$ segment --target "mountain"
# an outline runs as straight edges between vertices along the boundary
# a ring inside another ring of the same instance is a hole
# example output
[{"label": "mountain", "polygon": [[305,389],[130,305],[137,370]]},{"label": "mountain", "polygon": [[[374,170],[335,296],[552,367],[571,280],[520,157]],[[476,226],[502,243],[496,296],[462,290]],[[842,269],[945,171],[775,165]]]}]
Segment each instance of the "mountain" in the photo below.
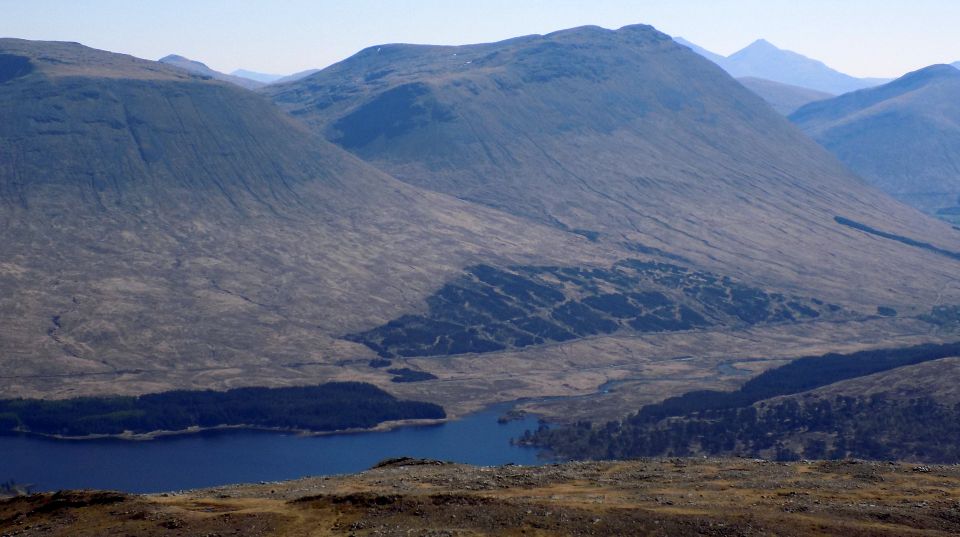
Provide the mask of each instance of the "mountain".
[{"label": "mountain", "polygon": [[[450,48],[389,45],[373,48],[299,82],[265,89],[300,119],[291,118],[258,93],[161,64],[62,43],[0,41],[0,218],[6,231],[0,258],[0,391],[4,397],[50,397],[358,381],[375,383],[396,397],[438,404],[452,417],[500,401],[529,397],[589,395],[604,384],[631,378],[645,387],[625,393],[617,414],[644,399],[733,382],[717,360],[744,359],[759,371],[803,349],[851,349],[932,338],[947,329],[913,317],[936,304],[960,304],[954,285],[960,234],[868,187],[757,97],[715,66],[647,26],[614,31],[585,28],[491,44]],[[353,150],[350,154],[309,129]],[[369,162],[402,176],[400,182]]]},{"label": "mountain", "polygon": [[835,95],[870,87],[885,83],[887,79],[867,78],[856,78],[833,69],[821,62],[791,51],[780,49],[764,39],[760,39],[727,57],[708,51],[685,40],[679,40],[678,42],[717,64],[733,76],[739,78],[758,78],[814,90]]},{"label": "mountain", "polygon": [[[927,238],[952,252],[960,251],[960,235],[946,226],[928,219],[869,187],[762,101],[714,65],[649,26],[629,26],[615,31],[587,27],[487,44],[450,47],[393,44],[374,46],[296,83],[264,88],[263,92],[318,133],[403,181],[585,236],[604,245],[666,255],[672,264],[691,265],[765,286],[841,301],[883,300],[928,308],[957,261],[948,256],[928,255],[850,227],[843,217],[902,237]],[[915,279],[917,273],[931,276],[924,284]],[[850,281],[871,282],[863,286],[850,286]]]},{"label": "mountain", "polygon": [[243,69],[238,69],[230,73],[230,76],[243,78],[266,84],[272,83],[284,78],[284,75],[269,74],[256,72]]},{"label": "mountain", "polygon": [[960,153],[960,71],[946,65],[934,65],[909,74],[885,85],[810,104],[795,112],[790,119],[866,180],[902,200],[930,213],[940,212],[948,218],[960,215]]},{"label": "mountain", "polygon": [[[138,393],[167,389],[314,383],[339,377],[370,378],[389,385],[389,375],[366,366],[373,352],[340,336],[374,326],[417,307],[437,283],[474,264],[605,263],[607,258],[585,239],[403,184],[314,136],[260,95],[161,63],[91,49],[78,44],[1,39],[0,44],[0,220],[5,231],[0,260],[0,362],[5,373],[0,389],[3,396]],[[351,357],[359,359],[355,370],[336,363]]]},{"label": "mountain", "polygon": [[740,83],[769,103],[775,110],[785,116],[795,111],[802,106],[812,102],[830,98],[835,95],[805,88],[753,77],[738,78]]},{"label": "mountain", "polygon": [[160,59],[159,62],[179,68],[195,74],[211,78],[217,80],[228,82],[247,89],[256,89],[266,85],[262,82],[245,77],[224,74],[211,69],[203,63],[196,61],[177,55],[169,55]]}]

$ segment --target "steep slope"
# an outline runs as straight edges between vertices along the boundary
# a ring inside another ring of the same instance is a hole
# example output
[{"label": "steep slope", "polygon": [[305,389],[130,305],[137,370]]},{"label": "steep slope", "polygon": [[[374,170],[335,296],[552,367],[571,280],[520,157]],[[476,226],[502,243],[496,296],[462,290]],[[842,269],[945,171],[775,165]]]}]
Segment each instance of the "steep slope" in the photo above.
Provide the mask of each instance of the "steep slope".
[{"label": "steep slope", "polygon": [[213,79],[231,83],[247,89],[256,89],[264,86],[267,83],[246,77],[226,74],[213,70],[203,63],[177,55],[169,55],[160,59],[159,62],[179,68],[198,75],[209,77]]},{"label": "steep slope", "polygon": [[[259,95],[165,65],[72,44],[0,39],[0,219],[5,233],[0,249],[0,390],[5,396],[154,391],[170,388],[314,382],[339,377],[372,376],[388,383],[388,376],[366,367],[367,348],[338,339],[344,333],[365,329],[417,307],[435,285],[473,263],[605,262],[587,240],[406,185],[385,175],[308,132]],[[335,364],[357,356],[364,369],[359,374]]]},{"label": "steep slope", "polygon": [[733,76],[739,78],[758,78],[835,95],[870,87],[885,83],[887,79],[867,78],[857,78],[832,69],[822,62],[788,50],[781,49],[763,39],[759,39],[746,47],[726,57],[712,52],[680,38],[678,42],[718,65]]},{"label": "steep slope", "polygon": [[791,120],[869,182],[902,200],[930,213],[940,212],[947,217],[960,217],[960,135],[960,71],[946,65],[934,65],[909,74],[886,85],[807,105],[790,116]]},{"label": "steep slope", "polygon": [[831,98],[835,95],[802,87],[790,85],[754,77],[745,77],[737,79],[740,83],[769,103],[775,110],[783,115],[787,116],[801,107],[812,102]]},{"label": "steep slope", "polygon": [[956,270],[954,258],[928,254],[836,222],[838,216],[906,237],[929,237],[945,250],[960,251],[960,235],[869,188],[758,98],[712,64],[650,27],[633,26],[614,31],[589,27],[489,44],[453,47],[401,45],[378,45],[298,82],[264,88],[279,105],[329,139],[404,181],[499,209],[619,247],[663,255],[745,281],[836,301],[890,303],[928,308]]}]

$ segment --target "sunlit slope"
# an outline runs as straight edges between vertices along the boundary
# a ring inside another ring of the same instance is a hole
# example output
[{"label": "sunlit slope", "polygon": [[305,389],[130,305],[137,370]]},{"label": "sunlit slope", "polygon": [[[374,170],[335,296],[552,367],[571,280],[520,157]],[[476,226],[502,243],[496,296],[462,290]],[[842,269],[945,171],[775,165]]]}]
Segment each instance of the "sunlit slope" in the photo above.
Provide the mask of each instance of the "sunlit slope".
[{"label": "sunlit slope", "polygon": [[322,135],[405,182],[493,207],[605,243],[645,252],[659,250],[720,273],[738,276],[750,281],[840,300],[883,302],[930,307],[956,270],[955,261],[837,224],[837,216],[906,237],[921,237],[949,251],[960,251],[960,233],[919,214],[864,184],[829,154],[715,65],[648,26],[631,26],[615,31],[588,27],[488,44],[453,47],[406,45],[376,45],[303,80],[264,89],[274,101]]},{"label": "sunlit slope", "polygon": [[0,393],[71,393],[80,379],[101,379],[119,391],[149,391],[168,387],[275,383],[277,368],[289,368],[287,376],[303,383],[338,375],[324,365],[370,351],[338,339],[345,332],[369,328],[414,307],[445,278],[476,262],[513,263],[548,260],[590,263],[605,258],[591,249],[587,240],[400,183],[305,130],[262,97],[224,83],[198,78],[168,66],[71,44],[0,40],[0,219],[4,235],[0,250],[0,361],[5,371]]}]

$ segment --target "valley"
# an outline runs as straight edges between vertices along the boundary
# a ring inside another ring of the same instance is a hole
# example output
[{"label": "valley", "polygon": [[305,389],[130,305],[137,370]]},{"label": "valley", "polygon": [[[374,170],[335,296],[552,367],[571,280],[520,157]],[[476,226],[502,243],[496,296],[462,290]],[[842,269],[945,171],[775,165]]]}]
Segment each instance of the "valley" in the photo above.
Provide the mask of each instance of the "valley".
[{"label": "valley", "polygon": [[[893,79],[852,76],[761,39],[731,55],[719,55],[643,23],[611,29],[589,25],[483,42],[442,45],[391,42],[379,32],[325,67],[235,69],[221,58],[201,56],[200,41],[164,41],[164,56],[155,62],[74,42],[0,38],[0,482],[0,534],[7,535],[784,535],[948,535],[960,533],[960,405],[960,200],[957,134],[960,70],[936,64]],[[232,38],[238,53],[274,42],[255,33]]]}]

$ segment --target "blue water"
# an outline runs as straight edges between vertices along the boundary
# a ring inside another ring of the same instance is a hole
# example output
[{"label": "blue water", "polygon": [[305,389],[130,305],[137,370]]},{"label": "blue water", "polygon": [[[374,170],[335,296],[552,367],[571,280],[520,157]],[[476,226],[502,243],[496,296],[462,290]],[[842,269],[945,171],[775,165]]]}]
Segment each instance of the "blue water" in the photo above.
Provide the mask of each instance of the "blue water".
[{"label": "blue water", "polygon": [[106,489],[140,493],[170,491],[227,484],[285,480],[314,475],[328,475],[361,471],[386,458],[404,456],[454,461],[478,465],[539,464],[536,450],[511,445],[509,440],[538,425],[533,417],[500,425],[496,420],[509,406],[497,406],[442,425],[400,428],[389,431],[307,437],[281,433],[257,431],[216,431],[140,442],[111,439],[78,441],[55,440],[31,436],[0,436],[0,481],[11,479],[23,484],[33,484],[35,491],[87,488]]}]

